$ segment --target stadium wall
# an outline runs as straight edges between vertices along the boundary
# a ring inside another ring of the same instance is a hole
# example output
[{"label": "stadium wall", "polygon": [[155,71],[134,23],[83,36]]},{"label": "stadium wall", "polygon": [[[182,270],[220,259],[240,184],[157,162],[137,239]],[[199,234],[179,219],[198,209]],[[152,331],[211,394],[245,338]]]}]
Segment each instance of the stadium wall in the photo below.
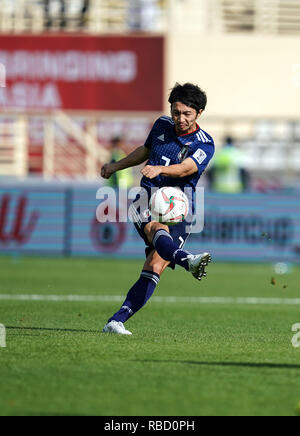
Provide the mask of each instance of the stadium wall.
[{"label": "stadium wall", "polygon": [[[96,197],[99,186],[90,184],[74,185],[57,184],[17,184],[0,187],[0,253],[6,255],[22,254],[109,257],[142,258],[144,254],[144,245],[131,222],[117,223],[99,223],[96,218],[96,210],[100,203]],[[203,233],[191,234],[186,248],[192,252],[198,252],[201,248],[212,252],[215,260],[220,261],[287,262],[300,263],[300,206],[297,195],[261,194],[225,195],[205,193],[205,227]]]},{"label": "stadium wall", "polygon": [[204,35],[200,33],[171,32],[166,36],[122,36],[118,35],[88,36],[54,34],[50,36],[36,35],[2,35],[0,43],[0,63],[6,67],[6,87],[0,90],[0,107],[7,109],[60,109],[67,110],[74,109],[100,111],[159,111],[169,112],[168,97],[169,89],[177,82],[193,81],[197,83],[207,91],[209,99],[206,117],[235,118],[260,118],[299,119],[300,71],[299,38],[294,37],[239,35]]},{"label": "stadium wall", "polygon": [[[171,88],[176,81],[182,82],[191,81],[196,83],[207,91],[209,99],[207,110],[207,117],[250,117],[294,119],[299,119],[300,75],[300,62],[299,37],[290,37],[242,35],[213,35],[205,36],[199,33],[171,33],[168,38],[167,60],[166,64],[168,69],[167,89]],[[169,110],[168,104],[164,110]],[[166,94],[164,100],[168,99]]]}]

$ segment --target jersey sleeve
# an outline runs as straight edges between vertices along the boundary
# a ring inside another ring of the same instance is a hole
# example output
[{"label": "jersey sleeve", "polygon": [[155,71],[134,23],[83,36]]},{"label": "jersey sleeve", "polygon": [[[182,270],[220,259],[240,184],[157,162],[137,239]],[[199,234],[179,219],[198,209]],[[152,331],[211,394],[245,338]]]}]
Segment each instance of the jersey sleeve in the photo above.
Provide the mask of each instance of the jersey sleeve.
[{"label": "jersey sleeve", "polygon": [[199,144],[199,146],[196,150],[194,149],[192,154],[187,157],[191,158],[196,164],[198,169],[199,175],[200,173],[201,175],[208,165],[214,154],[215,150],[214,144],[210,143],[209,145],[205,144]]},{"label": "jersey sleeve", "polygon": [[145,142],[144,147],[148,148],[150,150],[152,147],[153,132],[153,128],[152,128]]},{"label": "jersey sleeve", "polygon": [[145,142],[144,146],[150,150],[152,148],[154,133],[154,131],[158,128],[159,120],[156,120],[156,121],[153,126]]},{"label": "jersey sleeve", "polygon": [[162,117],[158,119],[157,119],[154,124],[145,142],[144,146],[149,149],[151,149],[153,144],[153,140],[155,137],[155,135],[159,136],[159,135],[164,133],[163,117]]}]

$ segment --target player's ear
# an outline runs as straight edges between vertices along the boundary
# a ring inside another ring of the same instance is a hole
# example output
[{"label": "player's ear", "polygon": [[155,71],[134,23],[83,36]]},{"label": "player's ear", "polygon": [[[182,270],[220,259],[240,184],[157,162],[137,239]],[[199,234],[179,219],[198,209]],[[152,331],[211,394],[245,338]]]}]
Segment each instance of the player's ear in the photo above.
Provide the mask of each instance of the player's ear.
[{"label": "player's ear", "polygon": [[204,111],[203,109],[200,109],[197,115],[197,119],[201,116]]}]

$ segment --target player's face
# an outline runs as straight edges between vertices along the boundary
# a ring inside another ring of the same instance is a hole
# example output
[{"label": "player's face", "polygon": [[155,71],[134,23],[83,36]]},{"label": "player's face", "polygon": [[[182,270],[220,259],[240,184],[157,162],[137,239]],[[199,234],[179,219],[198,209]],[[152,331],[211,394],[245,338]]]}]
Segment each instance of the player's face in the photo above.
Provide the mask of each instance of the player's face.
[{"label": "player's face", "polygon": [[176,102],[172,104],[171,112],[172,118],[175,124],[175,128],[178,135],[189,134],[196,130],[197,126],[196,122],[198,118],[202,112],[202,109],[199,113],[194,109],[187,106],[180,102]]}]

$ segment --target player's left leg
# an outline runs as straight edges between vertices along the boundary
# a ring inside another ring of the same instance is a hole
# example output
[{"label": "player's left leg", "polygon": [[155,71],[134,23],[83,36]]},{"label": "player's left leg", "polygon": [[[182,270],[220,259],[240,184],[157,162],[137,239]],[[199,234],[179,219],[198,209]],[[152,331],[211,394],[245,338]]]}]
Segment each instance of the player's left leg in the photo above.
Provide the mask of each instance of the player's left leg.
[{"label": "player's left leg", "polygon": [[147,302],[153,294],[159,282],[161,275],[170,263],[162,259],[155,250],[152,250],[147,259],[144,265],[140,278],[129,291],[125,300],[118,312],[115,313],[109,320],[103,330],[104,333],[115,333],[129,335],[132,333],[124,328],[124,323],[142,308]]},{"label": "player's left leg", "polygon": [[[184,245],[185,241],[188,236],[183,229],[185,228],[186,224],[184,223],[179,224],[177,229],[175,225],[172,229],[173,237],[170,233],[170,231],[167,226],[157,222],[149,222],[145,227],[145,233],[149,241],[155,248],[160,256],[165,260],[182,267],[192,274],[196,279],[200,280],[206,276],[206,267],[211,261],[211,255],[208,253],[194,255],[184,250],[182,246]],[[177,238],[174,240],[173,236]],[[182,239],[182,245],[180,242]]]}]

